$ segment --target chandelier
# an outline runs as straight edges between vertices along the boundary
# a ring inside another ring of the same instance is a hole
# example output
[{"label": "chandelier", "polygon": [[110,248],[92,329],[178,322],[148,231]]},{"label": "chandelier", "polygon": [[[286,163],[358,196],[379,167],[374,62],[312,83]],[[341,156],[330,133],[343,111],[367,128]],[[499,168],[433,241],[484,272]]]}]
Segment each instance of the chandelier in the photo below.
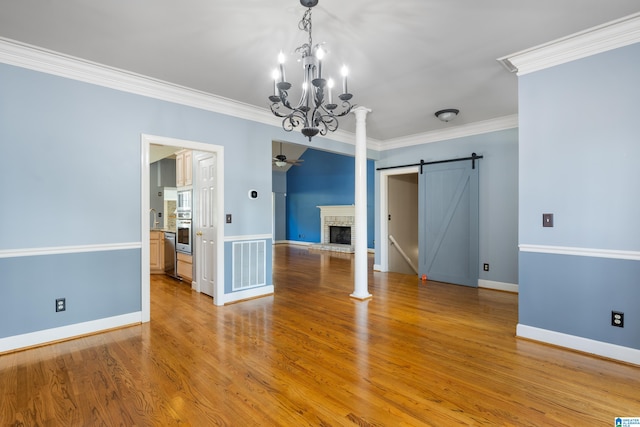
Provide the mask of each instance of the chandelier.
[{"label": "chandelier", "polygon": [[271,102],[271,110],[275,116],[283,118],[282,126],[285,131],[291,131],[295,128],[301,128],[301,133],[310,139],[317,134],[326,135],[328,131],[334,132],[339,127],[337,118],[348,114],[353,107],[350,102],[353,95],[348,93],[347,82],[348,69],[344,65],[341,70],[342,78],[342,92],[338,95],[340,106],[333,100],[333,80],[323,78],[322,71],[325,52],[319,44],[314,45],[312,39],[312,8],[318,4],[318,0],[300,0],[301,6],[308,7],[298,25],[300,30],[308,33],[308,42],[296,48],[295,52],[300,53],[303,72],[303,78],[300,98],[296,105],[292,104],[289,98],[289,94],[292,84],[286,80],[284,63],[286,58],[281,51],[278,57],[279,68],[273,71],[274,85],[274,94],[268,97]]}]

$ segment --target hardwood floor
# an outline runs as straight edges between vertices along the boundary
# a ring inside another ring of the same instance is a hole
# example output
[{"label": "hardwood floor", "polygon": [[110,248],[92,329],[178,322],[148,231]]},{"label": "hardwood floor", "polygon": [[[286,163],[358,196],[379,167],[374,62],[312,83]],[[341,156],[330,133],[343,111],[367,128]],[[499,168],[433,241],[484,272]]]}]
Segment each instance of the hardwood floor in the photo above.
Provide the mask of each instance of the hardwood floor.
[{"label": "hardwood floor", "polygon": [[374,298],[363,302],[348,298],[352,290],[352,256],[308,251],[299,247],[276,246],[274,250],[275,295],[222,307],[213,306],[210,298],[191,291],[189,286],[163,276],[151,276],[151,323],[0,356],[1,426],[166,426],[257,425],[310,426],[525,425],[613,426],[616,416],[640,416],[640,368],[515,338],[518,295],[430,282],[422,284],[413,276],[371,272],[369,289]]}]

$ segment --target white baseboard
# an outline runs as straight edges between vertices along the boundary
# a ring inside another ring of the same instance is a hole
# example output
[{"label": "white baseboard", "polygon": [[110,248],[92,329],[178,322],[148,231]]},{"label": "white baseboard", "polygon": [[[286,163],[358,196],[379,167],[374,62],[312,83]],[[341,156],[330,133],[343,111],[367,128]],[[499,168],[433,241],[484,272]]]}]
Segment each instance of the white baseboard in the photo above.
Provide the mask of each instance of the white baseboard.
[{"label": "white baseboard", "polygon": [[310,246],[315,244],[317,243],[305,242],[298,241],[284,240],[280,240],[278,241],[274,241],[274,245],[277,244],[286,244],[291,245],[306,246]]},{"label": "white baseboard", "polygon": [[382,265],[377,264],[373,264],[373,270],[376,271],[382,271],[381,266]]},{"label": "white baseboard", "polygon": [[267,296],[274,293],[274,288],[273,284],[268,286],[263,286],[236,292],[229,293],[224,295],[224,299],[223,304],[227,304],[249,299]]},{"label": "white baseboard", "polygon": [[482,279],[478,279],[478,287],[481,288],[491,289],[504,291],[518,293],[518,284],[514,284],[487,280]]},{"label": "white baseboard", "polygon": [[135,312],[128,314],[101,319],[44,330],[0,339],[0,353],[22,349],[72,338],[107,330],[134,324],[142,323],[142,312]]},{"label": "white baseboard", "polygon": [[598,341],[539,328],[518,324],[516,332],[517,336],[575,350],[600,356],[633,364],[640,365],[640,350],[613,344]]}]

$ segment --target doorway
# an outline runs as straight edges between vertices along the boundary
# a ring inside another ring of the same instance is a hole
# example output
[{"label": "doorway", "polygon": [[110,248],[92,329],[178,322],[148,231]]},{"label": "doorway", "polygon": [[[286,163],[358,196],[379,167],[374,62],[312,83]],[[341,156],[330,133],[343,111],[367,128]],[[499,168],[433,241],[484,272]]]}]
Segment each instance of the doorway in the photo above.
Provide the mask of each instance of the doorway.
[{"label": "doorway", "polygon": [[424,166],[422,175],[418,166],[380,170],[380,263],[378,267],[383,272],[396,271],[391,259],[395,250],[390,242],[390,238],[395,231],[391,224],[397,214],[397,207],[391,207],[395,203],[406,203],[405,199],[394,194],[398,183],[410,175],[418,177],[418,215],[417,219],[418,253],[418,276],[426,274],[429,279],[439,281],[470,286],[477,286],[478,279],[479,247],[479,194],[478,177],[479,165],[467,161]]},{"label": "doorway", "polygon": [[389,236],[387,240],[389,259],[389,272],[418,275],[419,244],[418,233],[418,173],[393,175],[388,177],[388,212],[387,219]]},{"label": "doorway", "polygon": [[[199,142],[142,134],[141,139],[141,238],[142,245],[141,254],[141,304],[142,322],[150,322],[150,252],[149,248],[150,234],[148,214],[149,210],[150,175],[149,154],[151,144],[172,147],[176,149],[182,148],[211,154],[216,160],[215,176],[217,189],[211,202],[216,208],[216,212],[224,212],[223,206],[224,198],[224,147]],[[213,265],[210,269],[214,277],[213,303],[217,305],[224,305],[224,243],[222,215],[215,215],[214,223],[215,227],[215,236],[213,244],[215,248],[210,259]],[[198,291],[202,287],[197,276],[196,287]]]},{"label": "doorway", "polygon": [[[396,178],[401,177],[417,176],[420,168],[411,166],[410,167],[390,169],[380,171],[380,246],[380,263],[379,268],[381,272],[395,271],[397,270],[390,270],[390,250],[397,250],[391,247],[389,236],[396,232],[394,226],[390,232],[390,224],[389,215],[391,214],[392,221],[399,220],[404,217],[403,209],[391,208],[391,203],[397,203],[394,199],[395,195],[390,197],[390,185],[394,190],[398,190],[395,184],[399,184],[400,188],[405,187],[403,184],[403,178]],[[418,218],[416,212],[415,222],[411,218],[412,224],[406,226],[414,229],[417,238],[418,228]],[[418,193],[415,193],[415,201],[410,202],[417,204]],[[405,268],[410,268],[404,259]],[[396,268],[395,260],[391,264]],[[409,197],[406,193],[402,198]],[[409,274],[417,274],[413,272]],[[408,184],[407,188],[411,187]]]}]

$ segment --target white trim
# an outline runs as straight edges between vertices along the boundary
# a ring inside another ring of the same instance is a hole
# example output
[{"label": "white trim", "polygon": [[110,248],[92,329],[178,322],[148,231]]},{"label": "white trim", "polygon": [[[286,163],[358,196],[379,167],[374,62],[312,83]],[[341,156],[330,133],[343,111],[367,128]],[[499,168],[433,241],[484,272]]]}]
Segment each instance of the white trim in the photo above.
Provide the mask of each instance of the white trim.
[{"label": "white trim", "polygon": [[142,312],[135,312],[122,315],[79,323],[69,325],[55,328],[47,329],[25,334],[12,336],[0,339],[0,354],[4,352],[17,350],[53,342],[77,337],[107,330],[141,323]]},{"label": "white trim", "polygon": [[518,293],[519,289],[518,284],[507,283],[503,282],[493,281],[482,279],[478,279],[478,287],[481,288],[497,290]]},{"label": "white trim", "polygon": [[640,261],[640,252],[636,251],[611,250],[607,249],[584,248],[574,247],[552,246],[525,244],[520,244],[519,248],[521,252],[528,252],[552,254],[579,256],[629,260]]},{"label": "white trim", "polygon": [[434,131],[386,140],[380,150],[382,151],[406,147],[459,138],[516,128],[518,127],[518,114],[507,116],[467,124]]},{"label": "white trim", "polygon": [[518,76],[541,70],[614,49],[640,42],[640,12],[592,28],[584,31],[518,52],[497,59],[510,71],[517,71]]},{"label": "white trim", "polygon": [[[149,231],[148,217],[150,198],[149,172],[150,168],[149,161],[149,144],[155,144],[189,149],[198,151],[216,153],[217,163],[216,167],[218,188],[216,201],[219,212],[224,212],[224,146],[152,135],[141,134],[141,220],[142,242],[141,273],[142,322],[150,322],[150,284],[149,265],[150,261],[149,246]],[[216,273],[213,303],[217,305],[223,305],[224,297],[224,225],[220,222],[217,226]]]},{"label": "white trim", "polygon": [[279,121],[269,110],[182,86],[159,80],[139,74],[116,68],[9,39],[0,37],[0,62],[97,85],[157,99],[180,104],[272,125],[278,125]]},{"label": "white trim", "polygon": [[106,251],[124,250],[135,249],[139,249],[143,246],[141,242],[129,242],[125,243],[104,244],[86,245],[67,246],[55,247],[31,248],[18,249],[0,250],[0,258],[10,258],[31,256],[50,255],[77,253],[99,252]]},{"label": "white trim", "polygon": [[229,293],[224,295],[224,299],[223,304],[216,304],[219,305],[227,304],[243,300],[266,296],[274,293],[274,285],[268,285],[245,290],[243,291]]},{"label": "white trim", "polygon": [[[3,63],[130,93],[248,120],[273,126],[280,127],[280,121],[265,107],[259,107],[142,75],[53,51],[7,38],[0,37],[0,63]],[[378,152],[398,148],[492,132],[518,127],[517,115],[512,115],[399,138],[386,140],[379,140],[367,137],[367,148]],[[353,133],[339,129],[327,134],[323,138],[355,146],[355,137]]]},{"label": "white trim", "polygon": [[373,270],[376,271],[382,271],[381,268],[380,264],[373,264]]},{"label": "white trim", "polygon": [[575,350],[625,362],[640,365],[640,350],[581,337],[543,329],[521,324],[517,324],[516,336]]},{"label": "white trim", "polygon": [[380,263],[378,266],[378,271],[384,272],[388,272],[389,269],[388,238],[388,181],[389,176],[396,175],[419,173],[419,166],[411,166],[402,168],[388,169],[380,171],[379,182],[379,197],[377,198],[380,213],[379,222],[380,237],[378,243],[380,251]]},{"label": "white trim", "polygon": [[247,235],[229,236],[225,236],[224,239],[225,243],[226,242],[245,241],[252,240],[270,240],[273,238],[272,234],[261,234],[259,235]]},{"label": "white trim", "polygon": [[[0,37],[0,62],[20,67],[113,89],[188,106],[244,119],[273,126],[280,127],[280,120],[272,114],[270,110],[223,97],[116,68],[6,38]],[[353,133],[339,129],[324,136],[324,138],[353,145],[355,141]],[[370,139],[370,146],[378,150],[383,142]]]},{"label": "white trim", "polygon": [[274,244],[284,244],[302,246],[310,246],[318,243],[309,242],[305,242],[289,240],[280,240],[282,241],[274,242]]}]

